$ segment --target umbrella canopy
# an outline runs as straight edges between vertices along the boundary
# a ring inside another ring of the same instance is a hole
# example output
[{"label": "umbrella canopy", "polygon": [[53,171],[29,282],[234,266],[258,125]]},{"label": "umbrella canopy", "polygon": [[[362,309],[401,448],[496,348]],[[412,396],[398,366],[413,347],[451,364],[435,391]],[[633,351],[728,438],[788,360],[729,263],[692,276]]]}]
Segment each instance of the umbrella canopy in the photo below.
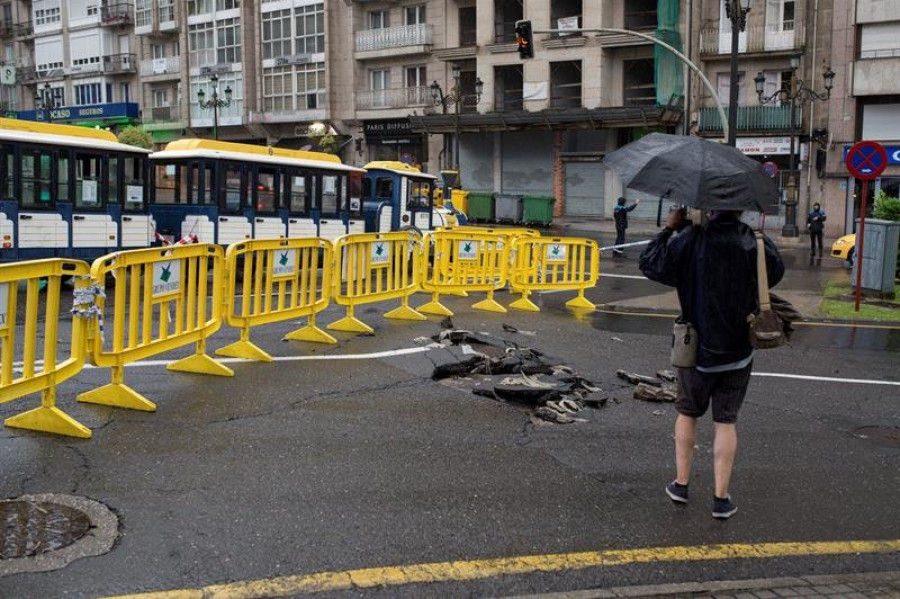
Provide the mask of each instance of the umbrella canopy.
[{"label": "umbrella canopy", "polygon": [[607,155],[602,162],[619,175],[625,187],[670,198],[696,208],[707,210],[763,210],[763,207],[778,203],[779,195],[774,180],[763,172],[759,163],[743,154],[736,148],[701,138],[653,133],[627,145]]}]

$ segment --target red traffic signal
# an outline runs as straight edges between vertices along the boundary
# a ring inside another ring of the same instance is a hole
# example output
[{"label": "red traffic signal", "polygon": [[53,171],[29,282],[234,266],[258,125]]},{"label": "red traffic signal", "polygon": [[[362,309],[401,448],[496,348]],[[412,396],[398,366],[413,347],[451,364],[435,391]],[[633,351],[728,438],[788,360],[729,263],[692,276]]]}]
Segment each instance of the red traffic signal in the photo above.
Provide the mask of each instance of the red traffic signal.
[{"label": "red traffic signal", "polygon": [[526,20],[516,21],[515,29],[519,55],[521,59],[534,58],[533,34],[531,21]]}]

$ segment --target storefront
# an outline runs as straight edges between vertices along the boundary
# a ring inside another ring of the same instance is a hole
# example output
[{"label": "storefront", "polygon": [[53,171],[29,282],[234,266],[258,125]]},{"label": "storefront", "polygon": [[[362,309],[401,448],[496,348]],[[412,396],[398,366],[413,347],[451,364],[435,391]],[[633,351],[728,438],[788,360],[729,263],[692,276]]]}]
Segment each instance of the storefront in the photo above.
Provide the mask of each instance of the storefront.
[{"label": "storefront", "polygon": [[93,127],[114,128],[140,124],[138,103],[124,102],[122,103],[112,103],[63,107],[44,110],[17,111],[16,115],[18,119]]},{"label": "storefront", "polygon": [[412,126],[409,119],[389,119],[363,121],[363,131],[368,151],[368,161],[382,160],[397,161],[412,165],[424,165],[428,159],[427,149],[428,147],[426,135],[412,132]]}]

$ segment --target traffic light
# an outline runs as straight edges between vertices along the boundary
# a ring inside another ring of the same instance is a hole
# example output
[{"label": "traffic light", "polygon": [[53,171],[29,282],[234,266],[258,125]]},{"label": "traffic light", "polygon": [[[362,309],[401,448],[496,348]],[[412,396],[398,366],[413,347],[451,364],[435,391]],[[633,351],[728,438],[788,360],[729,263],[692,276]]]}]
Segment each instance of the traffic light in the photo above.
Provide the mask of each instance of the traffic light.
[{"label": "traffic light", "polygon": [[519,55],[521,59],[534,58],[533,34],[531,21],[527,20],[516,21],[515,29]]}]

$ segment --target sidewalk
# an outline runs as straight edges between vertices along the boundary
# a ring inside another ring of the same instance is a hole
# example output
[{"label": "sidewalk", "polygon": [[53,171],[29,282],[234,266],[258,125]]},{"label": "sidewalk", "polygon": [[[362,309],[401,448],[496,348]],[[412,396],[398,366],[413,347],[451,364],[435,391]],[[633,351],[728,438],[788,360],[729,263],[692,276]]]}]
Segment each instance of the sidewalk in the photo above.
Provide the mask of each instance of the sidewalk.
[{"label": "sidewalk", "polygon": [[698,583],[683,583],[646,586],[621,587],[549,594],[522,596],[507,599],[606,599],[656,597],[673,597],[697,599],[775,599],[797,597],[809,599],[900,599],[900,571],[890,572],[761,579],[737,581],[721,581]]}]

